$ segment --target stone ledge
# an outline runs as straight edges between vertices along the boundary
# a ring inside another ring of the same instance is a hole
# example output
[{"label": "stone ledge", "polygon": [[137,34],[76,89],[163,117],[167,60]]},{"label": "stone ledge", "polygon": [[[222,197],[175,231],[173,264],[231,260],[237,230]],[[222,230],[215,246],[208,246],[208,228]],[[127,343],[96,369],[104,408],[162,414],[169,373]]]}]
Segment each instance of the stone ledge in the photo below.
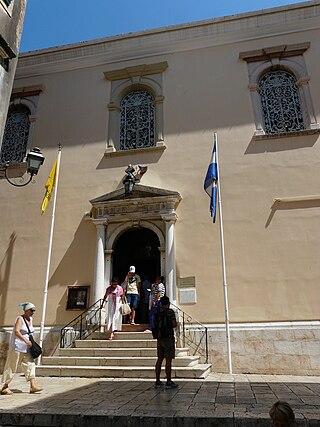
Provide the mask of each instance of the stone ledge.
[{"label": "stone ledge", "polygon": [[267,134],[259,135],[255,134],[252,139],[256,141],[272,139],[288,138],[293,137],[302,137],[308,135],[320,134],[320,128],[317,128],[313,129],[308,129],[297,131],[289,132],[285,132],[274,134]]},{"label": "stone ledge", "polygon": [[153,147],[143,148],[139,148],[131,150],[112,151],[108,149],[107,148],[104,154],[105,157],[116,157],[133,155],[138,154],[154,152],[158,151],[159,152],[163,151],[166,149],[166,145],[162,144],[161,145],[157,143],[157,145]]}]

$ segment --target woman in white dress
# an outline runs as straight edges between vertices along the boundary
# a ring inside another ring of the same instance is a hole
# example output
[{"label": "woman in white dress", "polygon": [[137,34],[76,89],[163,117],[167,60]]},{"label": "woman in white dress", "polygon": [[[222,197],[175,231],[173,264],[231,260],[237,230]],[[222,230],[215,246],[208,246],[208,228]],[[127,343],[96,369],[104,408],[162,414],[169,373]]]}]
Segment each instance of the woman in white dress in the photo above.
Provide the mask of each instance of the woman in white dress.
[{"label": "woman in white dress", "polygon": [[110,336],[109,339],[112,340],[114,339],[114,331],[120,331],[122,328],[122,315],[120,311],[120,307],[124,301],[124,293],[123,289],[120,285],[117,277],[114,277],[110,286],[106,290],[105,294],[103,298],[103,305],[106,300],[106,331],[110,332]]}]

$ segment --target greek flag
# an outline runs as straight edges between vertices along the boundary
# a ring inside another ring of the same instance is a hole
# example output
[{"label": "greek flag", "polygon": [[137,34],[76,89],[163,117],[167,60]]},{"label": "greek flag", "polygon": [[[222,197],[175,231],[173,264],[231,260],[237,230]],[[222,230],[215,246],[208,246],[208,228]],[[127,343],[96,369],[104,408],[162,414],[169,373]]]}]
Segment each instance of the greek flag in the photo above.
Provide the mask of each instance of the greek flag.
[{"label": "greek flag", "polygon": [[217,194],[217,190],[218,170],[216,156],[216,142],[214,142],[214,145],[211,159],[204,182],[204,189],[210,198],[210,207],[211,217],[215,223],[216,212]]}]

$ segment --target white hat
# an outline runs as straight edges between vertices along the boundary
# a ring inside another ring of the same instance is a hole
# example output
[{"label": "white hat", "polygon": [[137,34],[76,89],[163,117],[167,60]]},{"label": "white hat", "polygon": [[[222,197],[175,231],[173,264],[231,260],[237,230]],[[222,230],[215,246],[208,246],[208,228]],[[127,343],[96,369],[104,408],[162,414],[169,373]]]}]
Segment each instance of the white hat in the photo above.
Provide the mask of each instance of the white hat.
[{"label": "white hat", "polygon": [[24,309],[22,310],[25,311],[32,309],[35,309],[35,305],[34,304],[30,302],[25,302],[27,303],[22,303],[18,305],[20,306]]},{"label": "white hat", "polygon": [[130,266],[129,271],[131,273],[135,273],[135,266]]}]

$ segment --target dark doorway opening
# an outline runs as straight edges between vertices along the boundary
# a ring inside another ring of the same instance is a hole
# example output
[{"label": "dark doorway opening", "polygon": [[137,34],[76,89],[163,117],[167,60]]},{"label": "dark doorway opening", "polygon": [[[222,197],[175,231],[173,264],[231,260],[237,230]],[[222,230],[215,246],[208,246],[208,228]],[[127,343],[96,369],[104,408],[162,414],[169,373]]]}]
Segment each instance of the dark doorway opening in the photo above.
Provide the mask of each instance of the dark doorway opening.
[{"label": "dark doorway opening", "polygon": [[139,227],[137,228],[132,228],[120,235],[115,244],[113,250],[113,276],[118,276],[121,283],[125,278],[131,265],[136,266],[136,273],[141,277],[141,281],[147,275],[151,283],[153,283],[157,275],[160,275],[161,271],[160,260],[160,253],[159,249],[160,244],[158,236],[152,231],[146,228]]}]

